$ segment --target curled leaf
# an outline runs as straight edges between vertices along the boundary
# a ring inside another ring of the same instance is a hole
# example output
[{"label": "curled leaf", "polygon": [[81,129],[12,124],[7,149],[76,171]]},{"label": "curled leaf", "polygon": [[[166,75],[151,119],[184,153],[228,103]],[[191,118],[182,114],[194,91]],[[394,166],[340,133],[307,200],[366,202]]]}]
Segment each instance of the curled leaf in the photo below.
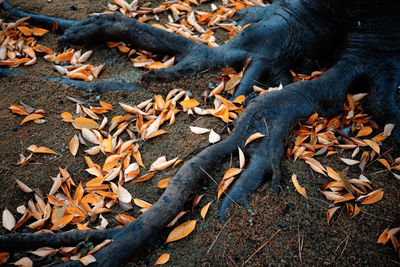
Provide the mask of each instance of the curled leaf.
[{"label": "curled leaf", "polygon": [[175,241],[183,238],[189,235],[195,228],[197,220],[191,220],[181,224],[172,230],[168,236],[166,242],[164,243],[167,243]]},{"label": "curled leaf", "polygon": [[247,144],[259,138],[261,138],[265,136],[265,135],[262,134],[258,132],[259,133],[255,133],[250,136],[246,141],[244,145],[245,148]]},{"label": "curled leaf", "polygon": [[292,181],[297,191],[307,199],[308,199],[308,196],[307,196],[305,188],[300,186],[300,184],[298,182],[297,178],[297,174],[293,174],[291,178],[292,178]]}]

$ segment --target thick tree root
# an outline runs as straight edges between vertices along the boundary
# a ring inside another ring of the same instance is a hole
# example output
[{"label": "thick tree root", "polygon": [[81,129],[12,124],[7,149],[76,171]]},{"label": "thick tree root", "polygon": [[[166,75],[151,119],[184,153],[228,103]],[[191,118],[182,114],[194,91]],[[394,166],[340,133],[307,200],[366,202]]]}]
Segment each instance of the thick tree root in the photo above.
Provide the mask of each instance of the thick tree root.
[{"label": "thick tree root", "polygon": [[[327,116],[336,114],[342,110],[343,102],[347,92],[354,90],[371,93],[364,106],[383,123],[392,122],[399,126],[400,118],[398,87],[400,83],[398,74],[400,70],[400,25],[393,23],[400,15],[400,4],[389,1],[373,1],[367,4],[363,1],[355,0],[350,5],[361,26],[350,35],[338,61],[317,80],[291,83],[288,73],[289,69],[300,66],[309,58],[315,59],[340,47],[338,40],[344,37],[344,25],[355,25],[348,22],[349,17],[342,18],[342,23],[336,18],[346,12],[339,8],[343,1],[325,1],[331,5],[324,5],[324,1],[298,0],[292,1],[277,1],[272,5],[265,8],[253,8],[243,12],[242,25],[253,23],[225,45],[214,49],[198,44],[184,38],[118,15],[107,15],[87,19],[67,29],[61,38],[63,42],[81,43],[86,40],[103,41],[122,41],[153,52],[175,55],[179,63],[170,69],[149,72],[146,77],[176,78],[186,75],[192,75],[204,69],[225,66],[242,66],[248,58],[252,60],[235,95],[248,94],[256,81],[275,85],[282,81],[288,84],[282,90],[259,96],[252,100],[237,120],[232,134],[224,140],[207,148],[182,166],[158,201],[148,210],[133,222],[122,228],[98,232],[94,231],[76,231],[54,234],[14,234],[0,237],[0,251],[24,247],[26,243],[31,247],[64,245],[87,239],[97,242],[106,239],[113,239],[112,243],[95,254],[99,266],[113,266],[123,263],[152,242],[162,228],[171,221],[182,208],[192,189],[202,177],[239,146],[250,154],[250,162],[221,204],[221,219],[225,218],[226,211],[235,201],[246,205],[248,196],[268,179],[272,180],[272,188],[277,191],[281,176],[279,165],[287,137],[291,127],[314,112]],[[245,140],[256,131],[266,135],[244,148]],[[400,142],[400,131],[397,125],[394,130],[395,139]],[[81,265],[78,261],[63,264],[69,266]]]}]

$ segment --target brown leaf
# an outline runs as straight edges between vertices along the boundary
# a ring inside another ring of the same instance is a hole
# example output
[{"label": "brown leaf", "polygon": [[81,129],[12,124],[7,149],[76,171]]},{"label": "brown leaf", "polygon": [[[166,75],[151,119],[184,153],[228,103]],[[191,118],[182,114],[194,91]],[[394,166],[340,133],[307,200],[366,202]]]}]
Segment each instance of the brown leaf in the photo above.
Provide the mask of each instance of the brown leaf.
[{"label": "brown leaf", "polygon": [[300,186],[300,184],[298,182],[297,178],[297,174],[293,174],[291,178],[294,185],[297,191],[307,199],[308,199],[308,196],[307,196],[305,188]]},{"label": "brown leaf", "polygon": [[386,124],[384,127],[383,137],[384,136],[390,136],[395,126],[395,124]]},{"label": "brown leaf", "polygon": [[64,227],[71,222],[74,216],[73,214],[68,214],[63,216],[49,229],[52,230],[58,230]]},{"label": "brown leaf", "polygon": [[371,140],[365,139],[366,140],[362,140],[366,143],[378,154],[380,154],[380,149],[379,145],[375,142]]},{"label": "brown leaf", "polygon": [[166,243],[172,242],[183,238],[189,235],[195,228],[197,220],[191,220],[186,222],[185,222],[174,228],[170,233],[167,238]]},{"label": "brown leaf", "polygon": [[340,158],[344,163],[351,166],[356,164],[360,163],[360,161],[351,159],[344,158]]},{"label": "brown leaf", "polygon": [[45,117],[41,114],[31,114],[27,116],[22,120],[23,121],[19,124],[22,125],[27,122],[39,119]]},{"label": "brown leaf", "polygon": [[367,136],[372,133],[373,130],[372,129],[370,126],[366,126],[366,127],[361,128],[357,134],[356,137],[360,137]]},{"label": "brown leaf", "polygon": [[238,147],[239,157],[240,169],[243,169],[245,164],[245,156],[243,152],[240,148],[241,147]]},{"label": "brown leaf", "polygon": [[338,207],[333,207],[327,210],[327,211],[326,215],[328,224],[329,224],[330,220],[335,212],[341,207],[336,206]]},{"label": "brown leaf", "polygon": [[70,151],[73,156],[76,156],[77,152],[79,148],[79,140],[77,135],[73,135],[75,136],[70,140],[69,147]]},{"label": "brown leaf", "polygon": [[29,253],[33,254],[41,258],[50,256],[55,255],[58,251],[58,249],[56,249],[49,247],[41,247],[34,251],[29,251]]},{"label": "brown leaf", "polygon": [[32,267],[33,265],[33,264],[32,260],[27,257],[24,257],[15,262],[13,264],[17,266],[24,267]]},{"label": "brown leaf", "polygon": [[386,228],[379,237],[377,241],[377,243],[386,244],[389,240],[389,235],[388,237],[389,229],[390,228]]},{"label": "brown leaf", "polygon": [[339,182],[341,181],[341,177],[340,176],[335,170],[330,167],[326,166],[327,173],[329,177]]},{"label": "brown leaf", "polygon": [[126,225],[135,220],[136,219],[132,216],[127,215],[123,214],[119,214],[115,216],[116,220],[121,223],[121,224]]},{"label": "brown leaf", "polygon": [[100,250],[112,242],[112,240],[111,239],[107,239],[105,240],[99,244],[94,247],[93,249],[88,252],[88,254],[93,254]]},{"label": "brown leaf", "polygon": [[226,180],[227,179],[237,175],[241,173],[242,171],[242,169],[236,168],[231,168],[227,170],[224,175],[223,178],[224,179]]},{"label": "brown leaf", "polygon": [[31,188],[17,179],[15,177],[15,181],[17,182],[19,188],[26,193],[29,193],[33,191]]},{"label": "brown leaf", "polygon": [[160,181],[157,183],[157,187],[163,189],[167,187],[169,182],[173,179],[171,178],[168,178],[164,179]]},{"label": "brown leaf", "polygon": [[134,201],[135,205],[140,206],[138,207],[144,208],[146,209],[151,207],[153,205],[145,201],[141,200],[137,198],[134,198]]},{"label": "brown leaf", "polygon": [[48,148],[43,146],[39,147],[35,146],[37,145],[32,145],[27,148],[27,149],[31,151],[33,153],[42,153],[53,154],[57,155],[57,153],[52,150]]},{"label": "brown leaf", "polygon": [[258,132],[259,133],[255,133],[250,136],[246,141],[244,145],[245,148],[247,144],[259,138],[261,138],[265,136],[265,135],[262,134]]},{"label": "brown leaf", "polygon": [[154,265],[160,265],[164,264],[169,261],[170,255],[171,254],[165,253],[161,255],[157,260]]},{"label": "brown leaf", "polygon": [[380,159],[376,159],[389,170],[391,169],[390,165],[386,159],[378,158]]},{"label": "brown leaf", "polygon": [[0,252],[0,264],[4,264],[9,259],[10,255],[10,253],[6,252]]}]

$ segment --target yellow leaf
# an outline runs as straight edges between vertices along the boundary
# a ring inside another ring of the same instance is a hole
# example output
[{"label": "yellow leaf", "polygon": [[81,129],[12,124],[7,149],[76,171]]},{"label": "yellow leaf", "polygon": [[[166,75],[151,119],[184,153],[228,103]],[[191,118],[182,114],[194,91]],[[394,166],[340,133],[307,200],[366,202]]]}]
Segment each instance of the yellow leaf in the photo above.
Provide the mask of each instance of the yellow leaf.
[{"label": "yellow leaf", "polygon": [[380,159],[382,158],[378,159],[377,160],[389,170],[391,169],[390,165],[386,159]]},{"label": "yellow leaf", "polygon": [[70,151],[73,156],[76,156],[77,152],[79,148],[79,140],[76,134],[70,141],[69,146]]},{"label": "yellow leaf", "polygon": [[160,181],[157,183],[157,187],[161,188],[162,189],[166,188],[168,185],[168,183],[173,179],[171,178],[168,178],[164,179]]},{"label": "yellow leaf", "polygon": [[181,105],[186,108],[193,108],[199,105],[200,104],[197,100],[193,99],[186,99],[188,100],[184,100],[180,102]]},{"label": "yellow leaf", "polygon": [[259,138],[261,138],[265,136],[265,135],[262,134],[258,132],[259,133],[255,133],[250,136],[246,141],[244,146],[245,148],[247,144]]},{"label": "yellow leaf", "polygon": [[31,114],[27,116],[22,120],[23,121],[19,124],[22,125],[27,122],[42,118],[45,117],[41,114]]},{"label": "yellow leaf", "polygon": [[99,128],[99,124],[93,120],[88,118],[80,117],[78,117],[72,121],[73,126],[77,129],[83,130],[81,129],[85,128],[90,129],[95,129]]},{"label": "yellow leaf", "polygon": [[136,219],[132,216],[127,215],[123,214],[119,214],[115,216],[116,220],[122,224],[126,225],[135,220]]},{"label": "yellow leaf", "polygon": [[305,188],[300,186],[299,182],[298,184],[297,175],[295,174],[293,174],[291,178],[292,178],[292,181],[297,191],[307,199],[308,199],[308,196],[307,196]]},{"label": "yellow leaf", "polygon": [[366,140],[362,140],[366,143],[378,154],[380,154],[380,149],[379,145],[375,142],[371,140],[365,139]]},{"label": "yellow leaf", "polygon": [[171,254],[165,253],[161,255],[157,260],[154,265],[160,265],[164,264],[169,261],[170,255]]},{"label": "yellow leaf", "polygon": [[205,219],[205,217],[211,204],[213,201],[210,202],[203,207],[200,212],[202,218]]},{"label": "yellow leaf", "polygon": [[155,131],[152,133],[150,135],[147,139],[150,139],[160,135],[168,133],[168,131],[164,130],[159,130]]},{"label": "yellow leaf", "polygon": [[173,242],[174,241],[179,240],[189,235],[195,228],[197,220],[191,220],[181,224],[172,230],[168,236],[166,241],[165,243]]},{"label": "yellow leaf", "polygon": [[52,230],[58,230],[64,227],[69,223],[70,223],[74,216],[73,214],[68,214],[63,216],[49,229]]},{"label": "yellow leaf", "polygon": [[330,167],[326,166],[326,170],[329,177],[339,182],[341,182],[341,178],[339,174],[333,169]]},{"label": "yellow leaf", "polygon": [[99,101],[100,105],[105,109],[110,110],[114,109],[112,108],[114,107],[110,104],[104,101],[100,100]]},{"label": "yellow leaf", "polygon": [[71,122],[74,121],[71,113],[67,112],[63,112],[61,115],[61,116],[63,120],[63,121],[67,122]]},{"label": "yellow leaf", "polygon": [[383,198],[384,192],[381,190],[376,190],[368,194],[366,198],[365,197],[361,203],[362,204],[371,204],[375,203],[379,201]]},{"label": "yellow leaf", "polygon": [[35,146],[37,145],[32,145],[27,149],[29,150],[33,153],[42,153],[53,154],[57,155],[57,153],[52,150],[48,148],[43,146],[39,147]]},{"label": "yellow leaf", "polygon": [[56,60],[60,62],[69,62],[72,58],[74,54],[74,51],[70,50],[66,52],[60,54],[54,58],[54,62]]}]

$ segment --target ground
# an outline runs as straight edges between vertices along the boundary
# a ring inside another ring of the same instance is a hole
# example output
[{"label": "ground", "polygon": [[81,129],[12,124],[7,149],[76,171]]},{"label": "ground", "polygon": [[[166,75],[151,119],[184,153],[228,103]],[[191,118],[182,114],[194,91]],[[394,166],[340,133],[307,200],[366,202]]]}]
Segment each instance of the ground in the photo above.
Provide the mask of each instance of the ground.
[{"label": "ground", "polygon": [[[172,254],[167,266],[192,266],[239,265],[243,262],[278,230],[283,229],[247,263],[252,266],[279,265],[345,265],[349,266],[374,265],[400,265],[393,247],[375,242],[386,227],[392,228],[400,226],[400,182],[385,172],[375,173],[383,169],[376,162],[367,169],[366,175],[372,182],[374,188],[383,188],[385,192],[383,200],[373,205],[363,206],[363,212],[351,219],[343,212],[328,224],[325,215],[328,203],[320,192],[321,186],[328,179],[312,172],[308,165],[301,161],[294,162],[290,159],[284,159],[281,163],[283,182],[280,194],[276,196],[268,185],[263,186],[250,198],[249,209],[232,208],[228,222],[219,222],[218,204],[214,201],[205,220],[199,217],[200,208],[189,209],[181,221],[200,218],[195,231],[185,239],[165,245],[158,244],[147,254],[132,260],[131,265],[152,265],[162,253]],[[52,183],[50,179],[58,174],[58,167],[67,167],[75,181],[87,181],[92,178],[85,171],[86,165],[80,150],[75,158],[69,153],[68,144],[75,130],[61,120],[59,114],[65,111],[74,112],[74,104],[65,98],[70,96],[83,100],[97,101],[97,95],[85,92],[54,82],[44,82],[41,78],[30,77],[10,77],[0,80],[0,117],[3,126],[0,132],[0,196],[0,210],[7,208],[14,212],[16,207],[27,202],[29,196],[17,188],[14,177],[33,187],[48,193]],[[170,134],[146,142],[141,150],[144,163],[148,166],[160,156],[165,155],[169,158],[186,154],[207,143],[207,138],[192,134],[187,126],[192,125],[220,130],[224,125],[219,119],[212,117],[202,117],[179,114],[174,125],[162,127]],[[165,95],[174,88],[182,88],[192,93],[198,100],[211,83],[216,83],[219,73],[207,72],[175,82],[136,82],[144,89],[136,93],[118,92],[105,93],[99,98],[117,107],[119,102],[135,105],[157,94]],[[58,0],[46,1],[36,0],[26,1],[14,0],[9,3],[29,12],[82,20],[93,12],[104,11],[107,1]],[[136,81],[142,71],[134,68],[129,60],[115,49],[96,47],[90,62],[107,64],[100,79]],[[178,167],[157,174],[153,179],[144,183],[126,185],[133,196],[154,203],[162,191],[154,186],[159,180],[173,176]],[[30,123],[20,126],[21,117],[11,114],[7,106],[20,101],[46,111],[46,123],[41,125]],[[18,154],[31,144],[47,146],[60,153],[58,157],[38,156],[34,163],[23,167],[16,165]],[[40,58],[35,66],[27,67],[18,67],[17,70],[31,74],[58,77],[49,64]],[[197,190],[205,195],[199,206],[201,207],[216,197],[217,187],[210,179],[206,178]],[[290,180],[291,173],[296,173],[300,182],[312,199],[308,201],[297,193]],[[323,164],[338,169],[346,167],[335,155],[329,158],[318,158]],[[39,43],[56,48],[57,34],[46,34]],[[392,156],[399,157],[399,149],[390,138],[381,149],[391,149]],[[210,175],[217,179],[229,168],[229,159]],[[299,252],[298,235],[304,236],[304,248]],[[15,20],[1,11],[0,17],[11,21]],[[139,209],[134,209],[132,216],[139,216]],[[6,234],[7,230],[0,228],[0,234]],[[118,106],[114,114],[123,112]],[[76,10],[70,9],[71,4],[75,6]]]}]

